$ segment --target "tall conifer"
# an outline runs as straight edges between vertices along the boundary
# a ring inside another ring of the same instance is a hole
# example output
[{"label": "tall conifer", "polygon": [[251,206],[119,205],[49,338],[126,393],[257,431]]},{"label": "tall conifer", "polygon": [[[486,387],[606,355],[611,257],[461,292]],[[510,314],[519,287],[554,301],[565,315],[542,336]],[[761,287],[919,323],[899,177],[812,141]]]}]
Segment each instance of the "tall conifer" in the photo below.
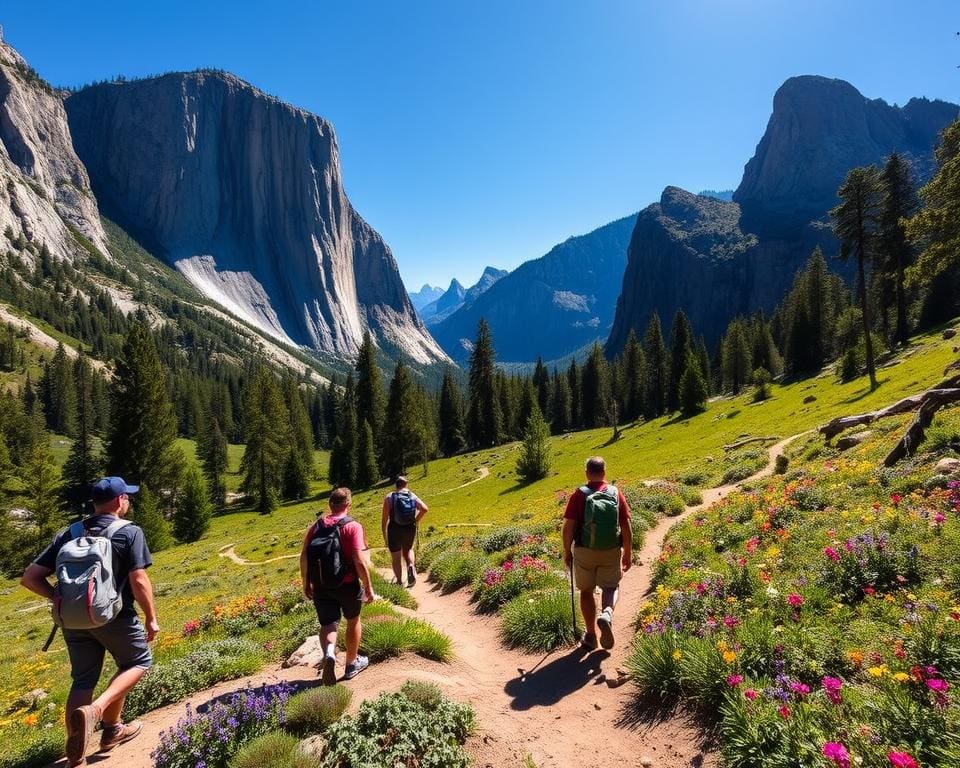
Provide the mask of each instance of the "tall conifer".
[{"label": "tall conifer", "polygon": [[504,432],[503,416],[497,388],[494,347],[489,327],[484,318],[478,324],[476,340],[470,358],[469,383],[469,408],[467,418],[468,439],[475,448],[483,448],[495,446],[502,441]]}]

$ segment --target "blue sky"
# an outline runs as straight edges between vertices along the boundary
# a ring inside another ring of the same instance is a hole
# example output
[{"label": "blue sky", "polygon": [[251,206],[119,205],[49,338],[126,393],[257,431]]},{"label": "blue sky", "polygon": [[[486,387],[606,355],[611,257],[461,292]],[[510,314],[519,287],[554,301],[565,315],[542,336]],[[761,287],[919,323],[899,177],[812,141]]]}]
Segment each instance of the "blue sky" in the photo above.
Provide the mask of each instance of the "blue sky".
[{"label": "blue sky", "polygon": [[775,89],[790,75],[818,74],[850,80],[864,95],[902,104],[913,95],[960,101],[960,4],[954,1],[818,0],[525,1],[354,2],[166,0],[162,2],[5,0],[0,16],[6,38],[54,85],[75,85],[120,74],[134,76],[208,66],[231,70],[268,92],[332,120],[339,138],[345,184],[354,206],[391,244],[407,286],[476,281],[486,263],[510,269],[572,235],[583,233],[655,201],[667,183],[695,190],[734,188],[766,125]]}]

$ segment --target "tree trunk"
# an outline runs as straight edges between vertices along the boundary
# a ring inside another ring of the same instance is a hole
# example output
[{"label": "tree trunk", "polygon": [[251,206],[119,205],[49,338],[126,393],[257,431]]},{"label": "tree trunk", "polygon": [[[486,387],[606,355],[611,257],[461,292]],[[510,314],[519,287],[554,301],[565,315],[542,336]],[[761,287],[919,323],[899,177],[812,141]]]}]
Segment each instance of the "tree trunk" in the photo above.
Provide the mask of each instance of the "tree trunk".
[{"label": "tree trunk", "polygon": [[897,258],[898,264],[896,290],[897,312],[896,340],[901,346],[906,346],[908,342],[907,304],[905,293],[905,272],[903,254],[899,253]]},{"label": "tree trunk", "polygon": [[864,245],[862,241],[858,246],[858,266],[859,288],[865,337],[866,355],[866,361],[871,390],[877,387],[873,347],[866,286]]}]

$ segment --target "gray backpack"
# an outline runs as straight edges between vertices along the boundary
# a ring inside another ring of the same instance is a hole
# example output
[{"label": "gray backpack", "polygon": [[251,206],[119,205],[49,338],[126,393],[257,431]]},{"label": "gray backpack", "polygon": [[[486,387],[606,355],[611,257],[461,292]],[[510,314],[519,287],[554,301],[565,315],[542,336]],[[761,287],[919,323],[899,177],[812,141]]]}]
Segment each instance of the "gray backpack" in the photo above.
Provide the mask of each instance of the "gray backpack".
[{"label": "gray backpack", "polygon": [[113,570],[113,556],[111,537],[131,521],[119,519],[111,523],[98,537],[85,533],[82,521],[75,523],[69,529],[70,540],[63,545],[56,558],[56,573],[58,581],[55,587],[52,612],[54,623],[65,629],[93,629],[103,626],[116,618],[122,608],[122,585],[116,585]]}]

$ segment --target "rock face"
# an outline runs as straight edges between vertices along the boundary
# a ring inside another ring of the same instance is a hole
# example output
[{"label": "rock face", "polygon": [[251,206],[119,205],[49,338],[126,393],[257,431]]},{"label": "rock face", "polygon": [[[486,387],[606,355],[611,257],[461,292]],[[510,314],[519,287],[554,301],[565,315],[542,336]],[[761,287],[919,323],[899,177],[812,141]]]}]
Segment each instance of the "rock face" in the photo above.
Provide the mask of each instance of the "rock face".
[{"label": "rock face", "polygon": [[104,254],[108,253],[96,201],[93,196],[86,170],[74,151],[69,126],[61,97],[34,72],[14,49],[0,41],[0,231],[10,228],[15,236],[21,235],[38,247],[44,243],[55,257],[69,259],[83,250],[67,228],[72,227]]},{"label": "rock face", "polygon": [[559,360],[608,335],[613,318],[627,260],[626,253],[636,216],[632,215],[607,224],[588,234],[570,238],[539,258],[526,262],[498,282],[471,304],[467,304],[431,330],[445,351],[458,361],[469,357],[479,318],[484,317],[490,325],[498,359],[508,362],[532,362],[540,355],[546,360]]},{"label": "rock face", "polygon": [[771,118],[753,157],[747,164],[740,185],[732,198],[742,206],[742,225],[746,230],[765,236],[788,234],[821,217],[837,203],[836,191],[848,170],[853,167],[877,163],[896,150],[907,158],[921,177],[928,177],[932,169],[932,156],[939,132],[958,115],[957,105],[914,98],[901,108],[865,98],[846,81],[814,76],[804,76],[788,79],[775,93]]},{"label": "rock face", "polygon": [[394,258],[384,240],[354,211],[343,189],[338,148],[332,125],[319,117],[276,100],[230,74],[200,70],[137,81],[94,85],[68,97],[66,108],[77,152],[89,171],[94,191],[105,213],[184,274],[202,293],[275,338],[340,357],[354,354],[366,328],[389,353],[401,352],[421,364],[447,359],[417,317],[403,287]]},{"label": "rock face", "polygon": [[[838,251],[828,223],[828,210],[836,204],[836,191],[850,167],[883,161],[894,150],[909,158],[920,181],[932,171],[932,154],[939,132],[959,114],[960,106],[915,98],[902,108],[867,99],[846,82],[819,77],[799,77],[788,80],[776,93],[773,113],[753,158],[748,163],[731,203],[667,187],[660,201],[641,212],[631,239],[621,295],[606,349],[609,356],[621,351],[632,328],[641,335],[654,310],[658,312],[667,332],[677,309],[685,310],[697,334],[703,334],[711,346],[718,340],[731,318],[759,310],[772,311],[790,288],[795,275],[818,244],[829,259]],[[846,275],[852,267],[834,263],[836,270]]]},{"label": "rock face", "polygon": [[508,271],[486,266],[478,282],[468,289],[464,289],[456,278],[452,279],[448,290],[432,304],[424,308],[422,314],[428,327],[432,329],[462,308],[472,306],[477,299],[501,279],[507,275]]}]

